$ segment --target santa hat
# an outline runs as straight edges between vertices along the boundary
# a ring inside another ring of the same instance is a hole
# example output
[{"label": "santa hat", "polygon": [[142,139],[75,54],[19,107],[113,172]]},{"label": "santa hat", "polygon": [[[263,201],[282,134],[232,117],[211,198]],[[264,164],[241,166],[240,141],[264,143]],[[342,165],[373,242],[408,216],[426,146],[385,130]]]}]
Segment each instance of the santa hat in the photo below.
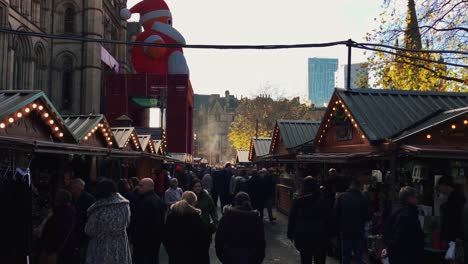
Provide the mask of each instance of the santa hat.
[{"label": "santa hat", "polygon": [[172,17],[171,13],[168,6],[164,0],[144,0],[129,9],[125,8],[121,10],[120,14],[123,19],[128,20],[132,14],[136,13],[140,13],[140,23],[143,24],[153,19],[160,17]]}]

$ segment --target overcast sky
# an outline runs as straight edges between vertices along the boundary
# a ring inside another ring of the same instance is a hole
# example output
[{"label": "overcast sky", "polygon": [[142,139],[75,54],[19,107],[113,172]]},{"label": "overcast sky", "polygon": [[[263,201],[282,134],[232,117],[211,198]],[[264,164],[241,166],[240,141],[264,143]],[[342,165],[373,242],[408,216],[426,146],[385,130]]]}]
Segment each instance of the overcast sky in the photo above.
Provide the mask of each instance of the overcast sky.
[{"label": "overcast sky", "polygon": [[[376,27],[374,19],[380,11],[382,0],[298,0],[289,1],[267,0],[166,0],[171,9],[174,25],[185,37],[188,44],[284,44],[325,42],[352,39],[356,41],[363,41],[366,33]],[[269,85],[285,93],[286,97],[305,96],[307,89],[307,57],[332,57],[339,58],[340,66],[347,62],[347,49],[343,46],[330,48],[316,49],[262,51],[221,51],[184,49],[191,73],[191,79],[195,92],[203,94],[224,93],[225,89],[237,96],[251,96],[263,86]],[[367,61],[362,52],[355,50],[353,54],[353,63]],[[338,86],[343,86],[343,77],[341,71],[338,77]],[[139,0],[128,0],[128,7],[133,6]],[[138,15],[133,15],[131,20],[138,21]]]}]

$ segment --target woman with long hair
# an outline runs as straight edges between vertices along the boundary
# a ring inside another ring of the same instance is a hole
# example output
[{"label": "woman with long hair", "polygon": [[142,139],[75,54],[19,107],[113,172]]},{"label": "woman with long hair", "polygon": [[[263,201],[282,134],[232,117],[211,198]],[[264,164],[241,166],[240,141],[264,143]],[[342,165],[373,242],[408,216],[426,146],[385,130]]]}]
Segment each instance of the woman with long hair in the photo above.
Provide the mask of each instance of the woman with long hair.
[{"label": "woman with long hair", "polygon": [[86,259],[86,264],[95,264],[99,263],[114,264],[132,264],[131,256],[126,229],[130,223],[130,214],[129,201],[124,198],[119,194],[113,181],[104,178],[97,185],[97,192],[96,196],[97,200],[88,210],[88,220],[85,227],[86,234],[91,238],[88,247]]},{"label": "woman with long hair", "polygon": [[190,191],[185,191],[182,196],[182,199],[171,206],[168,214],[165,229],[166,231],[164,240],[164,244],[169,257],[169,264],[184,264],[188,263],[197,264],[209,264],[209,255],[210,235],[209,231],[201,218],[201,210],[196,208],[197,198],[196,194]]},{"label": "woman with long hair", "polygon": [[224,209],[224,215],[220,221],[215,240],[216,253],[220,261],[224,264],[259,264],[264,261],[266,244],[263,223],[259,212],[253,209],[251,204],[249,195],[244,192],[239,192],[235,197],[234,206],[226,206]]},{"label": "woman with long hair", "polygon": [[312,260],[314,264],[325,264],[327,248],[328,248],[331,228],[331,209],[324,200],[321,194],[317,181],[313,177],[309,176],[304,179],[301,194],[294,202],[290,210],[288,228],[287,234],[289,239],[293,240],[296,248],[300,252],[302,264],[312,264]]}]

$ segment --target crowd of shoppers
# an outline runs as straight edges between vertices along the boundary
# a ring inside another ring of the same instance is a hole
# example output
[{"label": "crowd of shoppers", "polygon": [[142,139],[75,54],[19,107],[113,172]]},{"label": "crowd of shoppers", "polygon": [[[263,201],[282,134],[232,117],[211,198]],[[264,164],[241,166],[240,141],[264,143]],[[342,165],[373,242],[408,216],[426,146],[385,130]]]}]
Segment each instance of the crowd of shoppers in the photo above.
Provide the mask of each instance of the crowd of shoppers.
[{"label": "crowd of shoppers", "polygon": [[[260,264],[264,260],[266,247],[263,210],[267,209],[269,221],[275,221],[272,210],[275,194],[276,180],[272,172],[265,169],[235,170],[228,164],[221,170],[205,170],[198,173],[179,170],[172,179],[165,171],[150,178],[121,179],[115,184],[111,179],[101,179],[93,188],[93,195],[87,192],[84,180],[67,178],[65,188],[56,191],[53,212],[47,219],[42,229],[41,252],[38,257],[38,264],[95,264],[99,263],[114,264],[158,264],[161,245],[167,251],[170,264],[188,263],[199,264],[210,264],[209,250],[214,238],[215,254],[223,264]],[[366,249],[366,223],[372,218],[371,207],[368,198],[361,190],[361,184],[356,178],[344,177],[331,168],[327,181],[317,177],[308,176],[303,179],[302,187],[290,208],[287,235],[299,252],[303,264],[325,264],[333,238],[337,239],[343,264],[363,263]],[[393,264],[422,263],[424,251],[424,235],[419,218],[417,192],[413,187],[402,187],[398,196],[398,202],[383,225],[383,243],[382,258]],[[441,207],[441,236],[447,245],[461,238],[468,239],[468,206],[462,193],[457,190],[452,178],[445,176],[438,180],[436,187],[438,192],[447,196]],[[221,205],[221,212],[216,204],[219,197]],[[183,190],[179,185],[180,180],[184,181]],[[465,243],[465,253],[468,248]]]}]

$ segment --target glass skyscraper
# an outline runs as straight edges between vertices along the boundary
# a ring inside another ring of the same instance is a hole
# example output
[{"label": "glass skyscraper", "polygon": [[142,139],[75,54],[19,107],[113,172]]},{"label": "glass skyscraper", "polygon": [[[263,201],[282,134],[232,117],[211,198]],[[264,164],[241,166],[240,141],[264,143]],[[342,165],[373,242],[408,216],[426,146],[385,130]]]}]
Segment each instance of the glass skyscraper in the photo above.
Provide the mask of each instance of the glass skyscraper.
[{"label": "glass skyscraper", "polygon": [[309,99],[315,106],[320,107],[326,106],[329,102],[335,88],[336,76],[337,71],[338,67],[338,59],[330,58],[309,58],[308,63],[308,95]]}]

